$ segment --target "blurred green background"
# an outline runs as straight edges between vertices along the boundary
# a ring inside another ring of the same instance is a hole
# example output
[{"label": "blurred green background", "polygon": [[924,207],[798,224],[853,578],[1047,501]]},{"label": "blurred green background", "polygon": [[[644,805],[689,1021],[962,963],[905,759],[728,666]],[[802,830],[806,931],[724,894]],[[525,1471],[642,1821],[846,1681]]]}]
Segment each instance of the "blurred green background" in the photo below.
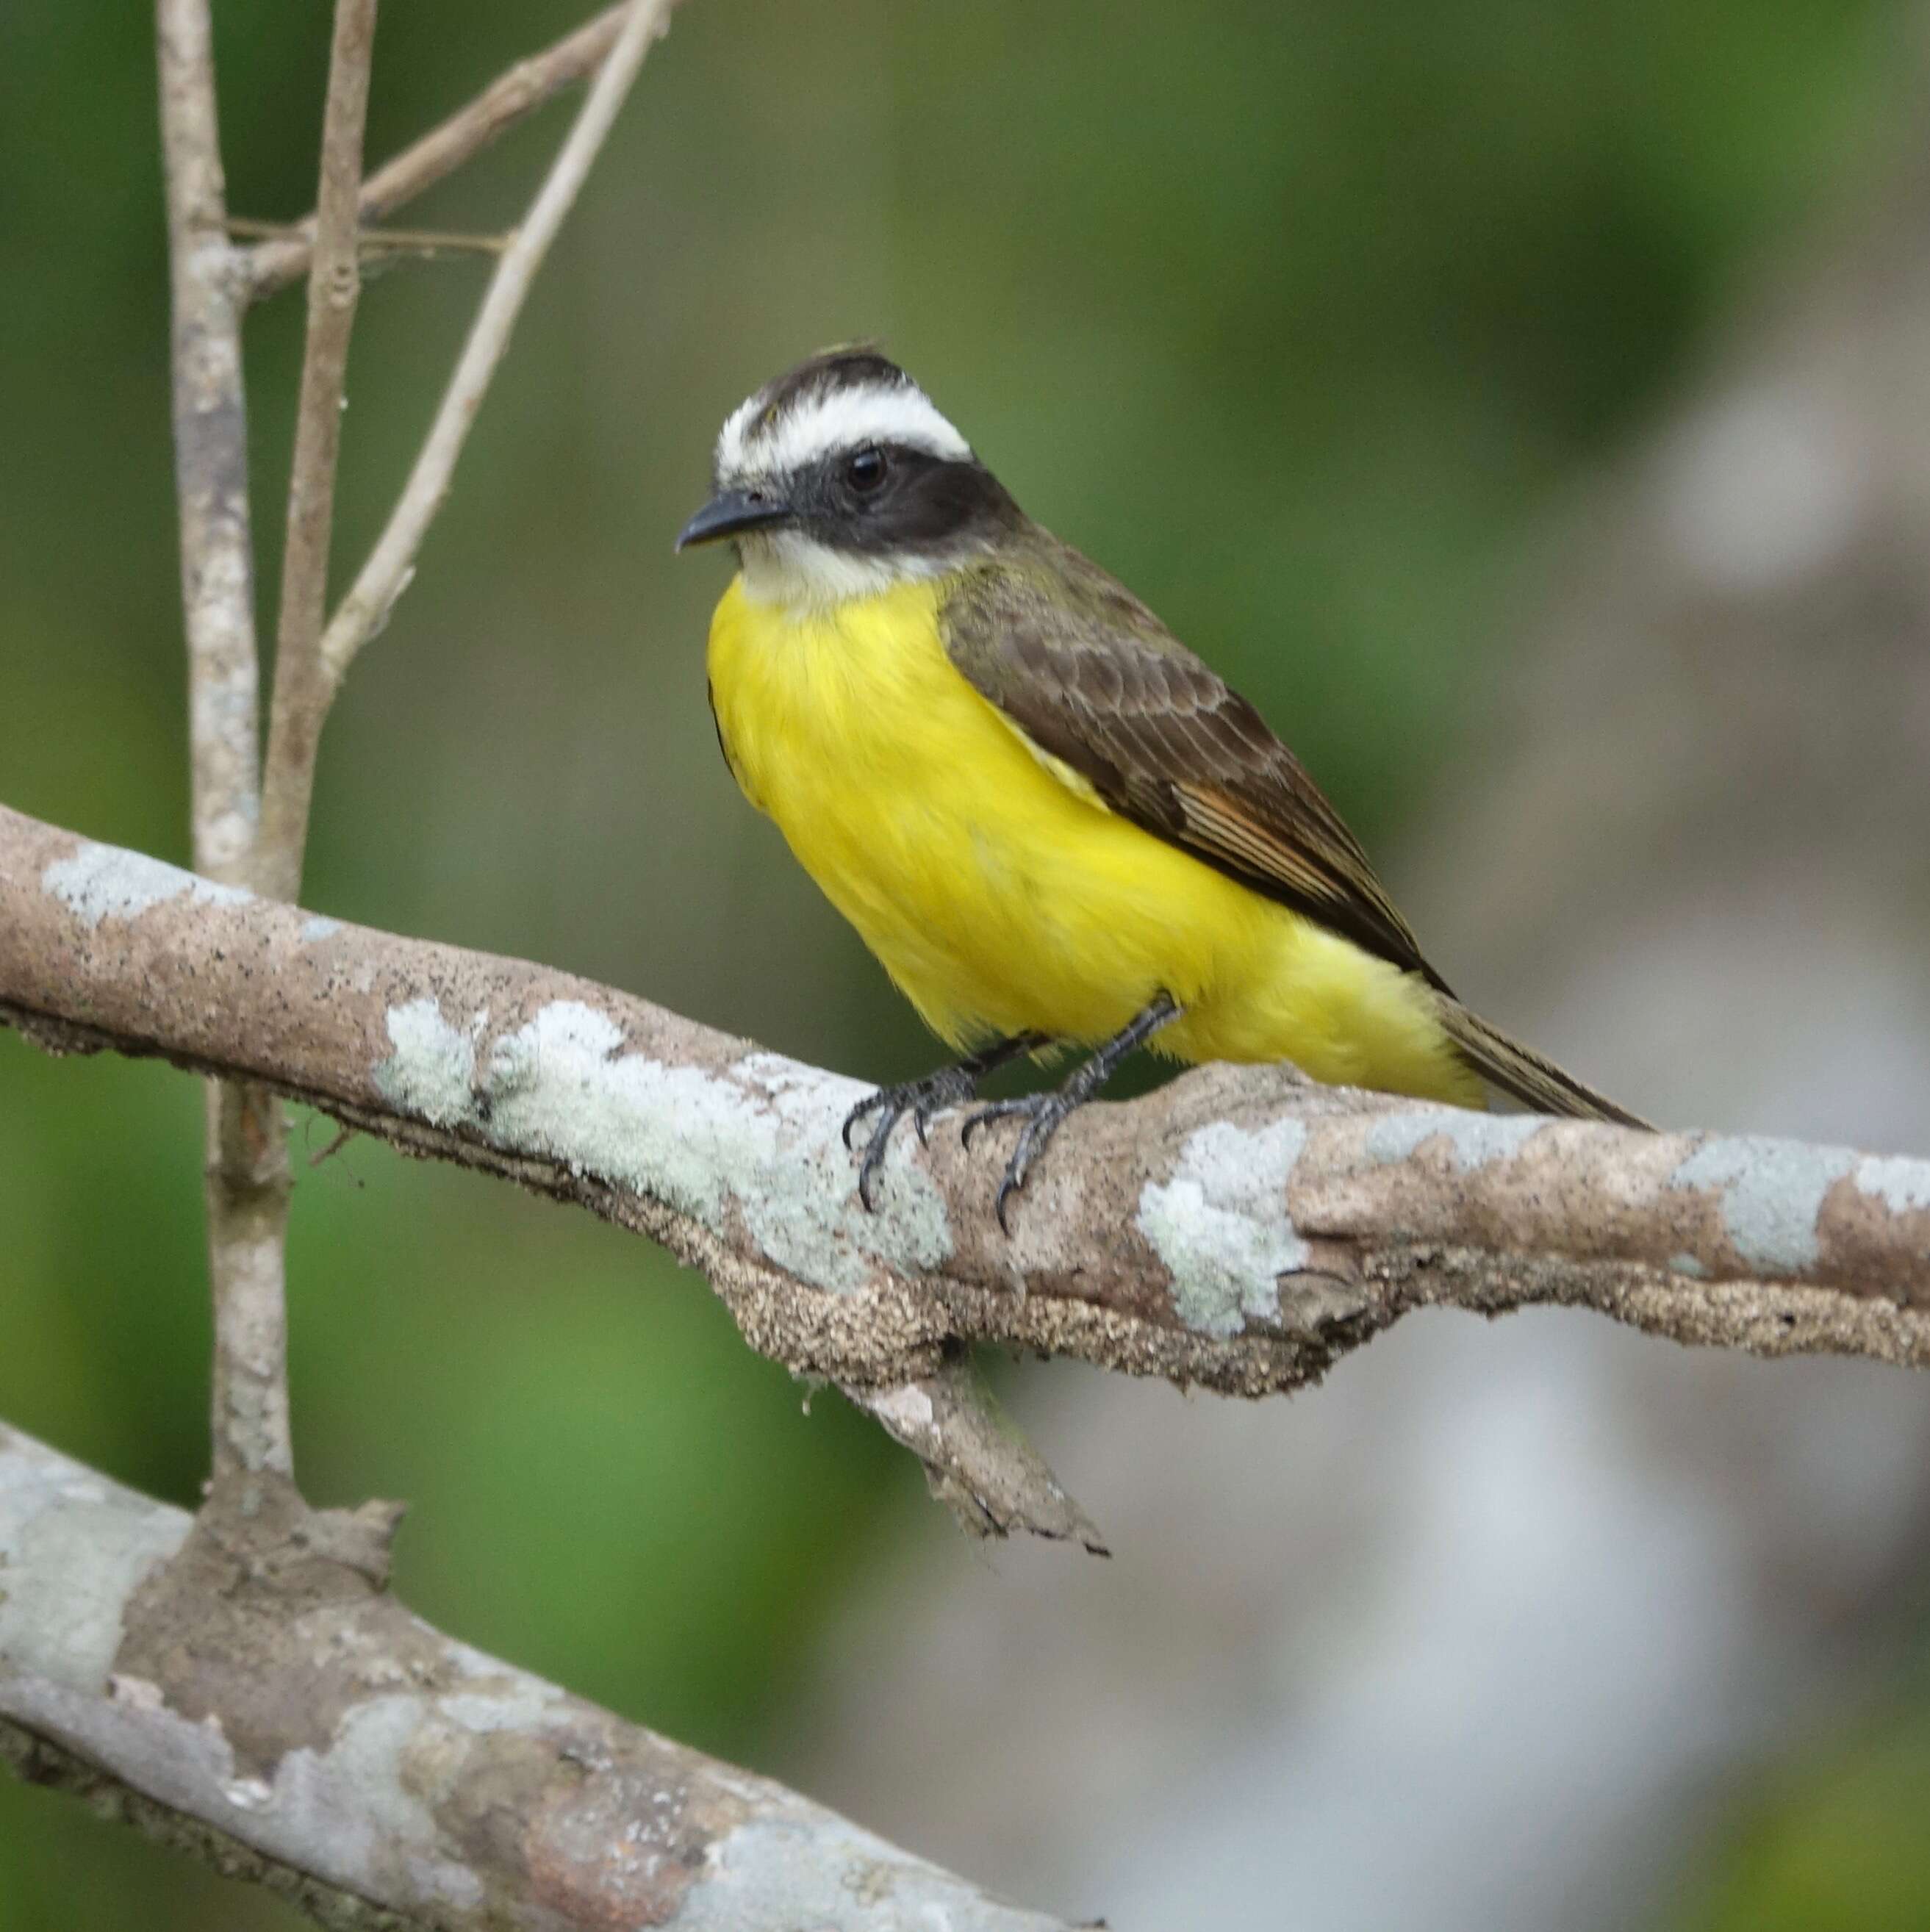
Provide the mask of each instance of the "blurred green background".
[{"label": "blurred green background", "polygon": [[[700,654],[718,560],[671,558],[723,412],[765,376],[827,340],[875,334],[922,379],[1028,507],[1118,572],[1279,722],[1370,844],[1385,850],[1467,753],[1501,659],[1496,604],[1526,529],[1682,377],[1712,316],[1764,247],[1851,197],[1896,82],[1897,11],[1870,0],[1409,0],[1377,6],[688,2],[658,51],[538,290],[410,593],[356,671],[325,745],[305,900],[339,916],[554,962],[854,1073],[898,1076],[930,1059],[913,1019],[729,784],[706,715]],[[439,1624],[699,1745],[759,1765],[785,1765],[798,1660],[891,1541],[934,1531],[917,1472],[833,1398],[816,1402],[746,1352],[701,1285],[588,1219],[357,1143],[302,1175],[292,1256],[298,1454],[315,1498],[408,1498],[398,1587]],[[0,799],[89,834],[185,859],[185,762],[151,25],[145,10],[12,0],[0,12]],[[0,1034],[0,1415],[147,1491],[191,1503],[203,1469],[206,1354],[196,1090],[165,1069],[46,1058]],[[1922,1725],[1792,1769],[1716,1849],[1697,1927],[1930,1924]],[[293,1918],[38,1793],[0,1783],[0,1928],[290,1924]],[[482,284],[461,260],[395,268],[369,284],[351,367],[337,569],[359,561],[400,482]],[[311,204],[327,8],[219,7],[224,143],[236,212],[293,218]],[[411,0],[382,20],[369,150],[380,158],[580,14],[554,0]],[[271,618],[302,305],[290,293],[251,321],[248,371],[264,634]],[[567,111],[554,108],[408,213],[412,223],[499,228],[513,220]]]}]

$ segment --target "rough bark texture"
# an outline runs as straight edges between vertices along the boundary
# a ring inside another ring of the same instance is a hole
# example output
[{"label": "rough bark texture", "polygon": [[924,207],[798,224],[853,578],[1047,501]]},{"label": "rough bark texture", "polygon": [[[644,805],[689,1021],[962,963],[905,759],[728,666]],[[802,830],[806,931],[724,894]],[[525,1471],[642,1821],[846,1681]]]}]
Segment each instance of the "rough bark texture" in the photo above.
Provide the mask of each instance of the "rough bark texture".
[{"label": "rough bark texture", "polygon": [[[209,878],[234,883],[248,876],[260,817],[259,699],[241,332],[247,278],[227,234],[208,0],[158,0],[157,52],[171,271],[173,420],[188,673],[194,862]],[[266,1090],[242,1083],[212,1084],[206,1094],[206,1197],[216,1332],[213,1429],[216,1469],[223,1480],[260,1468],[286,1473],[293,1467],[286,1385],[283,1239],[291,1180],[276,1108]]]},{"label": "rough bark texture", "polygon": [[838,1124],[862,1088],[611,989],[538,966],[359,928],[251,896],[0,809],[0,1010],[44,1040],[163,1056],[198,1070],[248,1075],[404,1149],[505,1175],[657,1239],[709,1277],[752,1345],[799,1372],[881,1390],[932,1376],[958,1340],[989,1340],[1248,1396],[1301,1386],[1415,1306],[1447,1304],[1489,1314],[1540,1302],[1580,1305],[1674,1340],[1776,1354],[1827,1351],[1914,1366],[1930,1360],[1930,1163],[1767,1138],[1662,1132],[1479,1114],[1312,1085],[1281,1070],[1215,1067],[1192,1072],[1139,1104],[1088,1108],[1066,1128],[1001,1234],[989,1204],[1004,1149],[995,1133],[968,1153],[950,1133],[895,1142],[876,1215],[859,1205]]},{"label": "rough bark texture", "polygon": [[691,1751],[440,1634],[381,1588],[391,1512],[312,1514],[287,1485],[263,1483],[264,1508],[250,1526],[157,1505],[0,1424],[0,1756],[26,1777],[81,1793],[162,1840],[276,1889],[332,1928],[595,1928],[662,1926],[764,1932],[833,1924],[849,1932],[1068,1932],[1060,1922],[1007,1906],[778,1786]]}]

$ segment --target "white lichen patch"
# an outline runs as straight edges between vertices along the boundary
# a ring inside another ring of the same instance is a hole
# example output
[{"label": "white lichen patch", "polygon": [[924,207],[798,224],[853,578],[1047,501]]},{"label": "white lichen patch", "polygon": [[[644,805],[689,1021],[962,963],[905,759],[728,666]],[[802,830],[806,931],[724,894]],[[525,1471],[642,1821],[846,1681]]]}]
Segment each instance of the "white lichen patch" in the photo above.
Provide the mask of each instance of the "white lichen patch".
[{"label": "white lichen patch", "polygon": [[227,905],[244,903],[252,896],[245,889],[219,884],[145,855],[110,847],[86,844],[68,858],[50,863],[41,872],[41,885],[91,929],[110,919],[130,920],[166,902],[187,895],[199,904]]},{"label": "white lichen patch", "polygon": [[95,1696],[105,1694],[122,1636],[122,1614],[128,1598],[149,1570],[174,1553],[188,1532],[188,1517],[161,1509],[22,1438],[0,1437],[0,1677],[9,1669],[38,1675]]},{"label": "white lichen patch", "polygon": [[305,944],[314,944],[332,937],[343,930],[342,922],[332,917],[320,914],[311,916],[305,920],[300,931],[300,939]]},{"label": "white lichen patch", "polygon": [[1670,1178],[1673,1188],[1719,1189],[1724,1232],[1739,1256],[1752,1268],[1770,1276],[1796,1276],[1814,1266],[1818,1258],[1817,1218],[1826,1194],[1856,1165],[1856,1157],[1846,1150],[1817,1148],[1766,1137],[1738,1136],[1707,1139],[1677,1166]]},{"label": "white lichen patch", "polygon": [[1220,1339],[1235,1335],[1249,1318],[1277,1322],[1281,1316],[1280,1277],[1306,1268],[1310,1251],[1293,1227],[1286,1202],[1286,1186],[1306,1139],[1304,1124],[1289,1118],[1256,1132],[1223,1122],[1208,1124],[1188,1137],[1171,1180],[1147,1183],[1139,1198],[1136,1223],[1169,1271],[1175,1309],[1187,1327]]},{"label": "white lichen patch", "polygon": [[473,1035],[447,1022],[434,998],[425,996],[389,1009],[384,1018],[394,1052],[374,1070],[378,1089],[399,1108],[431,1124],[445,1127],[471,1120],[475,1110],[476,1046]]},{"label": "white lichen patch", "polygon": [[1859,1160],[1855,1172],[1855,1184],[1860,1192],[1880,1198],[1893,1214],[1930,1208],[1930,1162],[1904,1157],[1871,1156]]},{"label": "white lichen patch", "polygon": [[880,1262],[907,1272],[933,1269],[950,1255],[952,1242],[941,1197],[899,1144],[885,1170],[885,1211],[868,1214],[856,1196],[854,1163],[838,1138],[843,1116],[864,1090],[769,1054],[753,1054],[719,1075],[626,1051],[623,1032],[608,1016],[579,1001],[554,1001],[477,1059],[482,1025],[456,1027],[426,998],[390,1010],[386,1024],[395,1051],[375,1071],[378,1085],[396,1104],[440,1126],[464,1125],[497,1147],[560,1160],[573,1172],[653,1196],[721,1234],[734,1211],[770,1259],[813,1286],[843,1291],[861,1286]]},{"label": "white lichen patch", "polygon": [[272,1809],[251,1830],[251,1841],[339,1885],[373,1897],[395,1894],[399,1879],[405,1896],[469,1913],[482,1903],[483,1888],[477,1876],[452,1855],[421,1790],[420,1766],[437,1761],[437,1744],[444,1735],[431,1705],[420,1696],[404,1693],[368,1696],[350,1706],[326,1749],[302,1747],[284,1754],[275,1771]]},{"label": "white lichen patch", "polygon": [[1459,1171],[1468,1173],[1489,1163],[1514,1158],[1528,1140],[1549,1124],[1537,1115],[1506,1115],[1481,1113],[1460,1108],[1416,1107],[1382,1117],[1370,1130],[1366,1144],[1367,1156],[1379,1163],[1393,1165],[1408,1159],[1427,1142],[1444,1140]]},{"label": "white lichen patch", "polygon": [[1670,1273],[1693,1279],[1706,1279],[1709,1270],[1697,1257],[1687,1252],[1679,1252],[1670,1256],[1667,1264]]},{"label": "white lichen patch", "polygon": [[889,1426],[897,1431],[929,1432],[935,1426],[935,1411],[929,1391],[917,1384],[905,1384],[885,1390],[864,1392],[863,1405]]},{"label": "white lichen patch", "polygon": [[436,1708],[443,1718],[471,1732],[479,1733],[533,1730],[557,1706],[565,1701],[564,1694],[555,1687],[533,1678],[506,1676],[494,1690],[466,1690],[446,1694],[437,1699]]}]

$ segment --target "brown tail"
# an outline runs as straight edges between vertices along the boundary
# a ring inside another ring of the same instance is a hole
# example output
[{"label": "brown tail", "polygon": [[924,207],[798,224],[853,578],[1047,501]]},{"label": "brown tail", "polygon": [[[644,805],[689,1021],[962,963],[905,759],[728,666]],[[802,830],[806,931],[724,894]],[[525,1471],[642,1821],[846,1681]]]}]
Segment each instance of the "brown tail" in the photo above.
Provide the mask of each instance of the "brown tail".
[{"label": "brown tail", "polygon": [[1524,1046],[1520,1045],[1448,997],[1440,1000],[1441,1018],[1451,1038],[1482,1078],[1532,1112],[1605,1121],[1652,1131],[1652,1124],[1616,1104]]}]

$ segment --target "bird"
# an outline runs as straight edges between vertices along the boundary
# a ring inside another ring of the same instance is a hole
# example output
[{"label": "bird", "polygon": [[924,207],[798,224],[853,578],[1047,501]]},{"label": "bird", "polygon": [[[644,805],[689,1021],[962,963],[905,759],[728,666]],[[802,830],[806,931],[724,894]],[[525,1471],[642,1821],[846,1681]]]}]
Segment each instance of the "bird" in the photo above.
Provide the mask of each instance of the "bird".
[{"label": "bird", "polygon": [[1490,1088],[1533,1111],[1644,1126],[1647,1124],[1463,1006],[1426,957],[1345,822],[1263,718],[1112,576],[1028,517],[922,387],[872,344],[819,352],[755,391],[725,420],[716,442],[710,496],[679,533],[677,549],[729,541],[739,565],[713,614],[707,650],[709,698],[722,755],[746,799],[776,823],[798,860],[956,1059],[925,1077],[877,1088],[849,1112],[843,1142],[866,1126],[857,1192],[872,1210],[892,1132],[908,1115],[922,1142],[938,1116],[977,1101],[983,1078],[1006,1062],[1079,1048],[1085,1055],[1056,1088],[977,1106],[962,1123],[964,1140],[998,1120],[1019,1124],[994,1202],[1001,1227],[1059,1126],[1139,1047],[1179,1060],[1289,1063],[1316,1080],[1481,1108]]}]

